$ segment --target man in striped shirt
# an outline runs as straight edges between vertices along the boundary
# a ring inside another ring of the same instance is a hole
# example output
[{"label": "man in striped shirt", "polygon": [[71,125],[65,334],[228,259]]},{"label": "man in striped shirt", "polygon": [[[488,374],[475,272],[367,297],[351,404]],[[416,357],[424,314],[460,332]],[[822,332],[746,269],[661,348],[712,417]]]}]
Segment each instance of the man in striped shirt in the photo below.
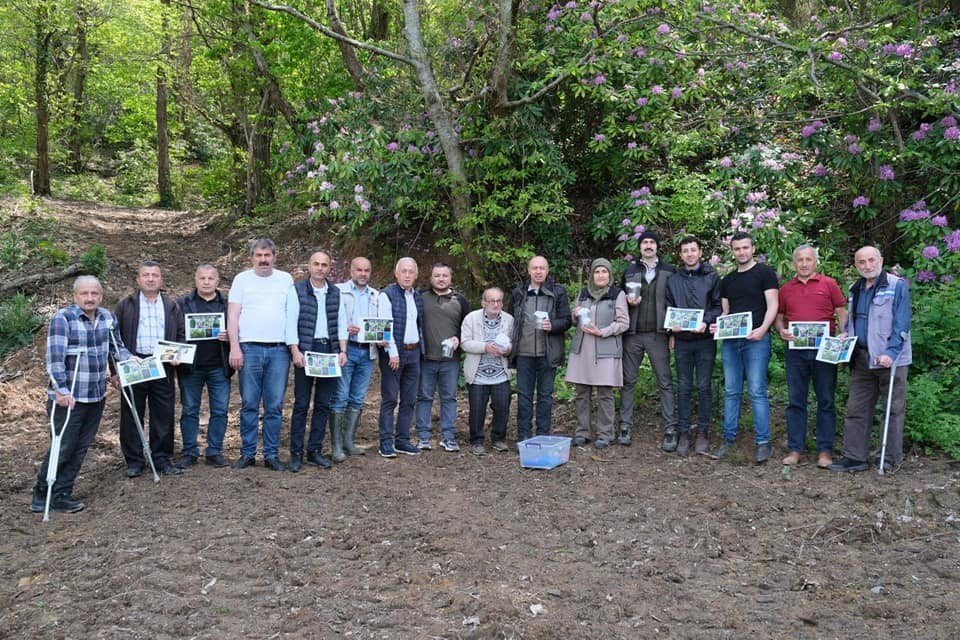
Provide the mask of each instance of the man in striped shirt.
[{"label": "man in striped shirt", "polygon": [[[87,450],[94,442],[104,407],[108,374],[108,355],[112,349],[117,360],[129,359],[131,355],[121,344],[114,316],[100,305],[102,301],[102,288],[98,279],[92,276],[79,276],[73,284],[74,304],[57,311],[50,322],[46,353],[46,368],[53,386],[48,390],[47,411],[52,412],[55,426],[61,433],[60,453],[50,508],[60,512],[75,512],[84,508],[84,504],[72,497],[73,487]],[[50,454],[49,449],[39,470],[29,510],[38,513],[44,512],[47,489],[46,479]],[[63,424],[69,408],[69,423]],[[111,330],[115,334],[112,343],[110,337]]]}]

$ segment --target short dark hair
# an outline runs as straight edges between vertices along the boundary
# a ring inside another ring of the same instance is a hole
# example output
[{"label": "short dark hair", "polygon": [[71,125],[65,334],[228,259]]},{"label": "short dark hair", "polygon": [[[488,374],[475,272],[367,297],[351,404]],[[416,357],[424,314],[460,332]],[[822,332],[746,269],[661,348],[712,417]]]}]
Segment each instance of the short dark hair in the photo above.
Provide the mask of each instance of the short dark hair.
[{"label": "short dark hair", "polygon": [[161,265],[157,260],[151,259],[144,259],[139,263],[137,271],[138,273],[144,268],[151,268],[155,267],[159,268]]},{"label": "short dark hair", "polygon": [[678,246],[682,249],[683,246],[687,244],[695,243],[702,252],[703,248],[703,244],[701,240],[695,236],[691,235],[686,235],[679,240]]},{"label": "short dark hair", "polygon": [[431,268],[431,274],[434,269],[440,268],[444,268],[449,270],[452,277],[453,271],[452,267],[448,264],[441,261],[433,264]]},{"label": "short dark hair", "polygon": [[269,249],[276,256],[276,247],[273,241],[268,238],[259,238],[250,242],[250,247],[249,252],[252,257],[256,249]]},{"label": "short dark hair", "polygon": [[755,246],[755,242],[753,238],[750,234],[746,232],[741,231],[734,234],[731,239],[731,246],[734,241],[745,240],[749,240],[751,245],[751,246]]}]

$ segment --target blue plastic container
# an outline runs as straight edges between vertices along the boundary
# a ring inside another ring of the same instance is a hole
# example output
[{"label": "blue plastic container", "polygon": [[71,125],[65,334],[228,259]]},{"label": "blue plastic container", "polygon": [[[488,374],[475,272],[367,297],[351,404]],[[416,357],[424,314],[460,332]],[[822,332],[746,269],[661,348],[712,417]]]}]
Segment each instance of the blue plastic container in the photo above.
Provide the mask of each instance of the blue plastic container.
[{"label": "blue plastic container", "polygon": [[569,459],[571,441],[570,437],[540,435],[517,443],[518,447],[521,466],[525,468],[550,469],[566,463]]}]

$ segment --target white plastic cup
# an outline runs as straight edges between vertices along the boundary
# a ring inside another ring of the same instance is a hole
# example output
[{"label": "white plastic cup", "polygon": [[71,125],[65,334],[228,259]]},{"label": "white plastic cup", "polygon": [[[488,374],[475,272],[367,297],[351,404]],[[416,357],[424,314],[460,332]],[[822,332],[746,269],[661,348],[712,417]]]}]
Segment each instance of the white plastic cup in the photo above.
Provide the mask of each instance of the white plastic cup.
[{"label": "white plastic cup", "polygon": [[578,315],[579,323],[581,327],[588,327],[592,325],[590,308],[586,307],[581,307],[578,311]]},{"label": "white plastic cup", "polygon": [[544,311],[535,311],[534,315],[536,319],[536,329],[540,330],[544,329],[543,325],[545,321],[549,318],[548,312]]},{"label": "white plastic cup", "polygon": [[441,344],[443,357],[448,358],[452,358],[454,353],[455,349],[452,338],[448,338],[443,340]]}]

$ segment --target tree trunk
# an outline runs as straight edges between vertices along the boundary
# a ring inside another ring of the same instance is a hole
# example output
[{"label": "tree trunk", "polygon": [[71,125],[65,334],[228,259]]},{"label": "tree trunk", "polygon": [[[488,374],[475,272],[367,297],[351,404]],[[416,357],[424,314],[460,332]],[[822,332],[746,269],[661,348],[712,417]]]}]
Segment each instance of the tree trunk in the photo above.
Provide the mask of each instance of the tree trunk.
[{"label": "tree trunk", "polygon": [[52,34],[48,29],[49,16],[49,8],[45,0],[36,3],[35,24],[35,103],[36,131],[36,156],[32,187],[33,194],[39,196],[51,196],[49,160],[49,121],[48,68],[50,57],[50,45]]},{"label": "tree trunk", "polygon": [[371,9],[370,29],[366,35],[368,39],[379,41],[384,41],[389,39],[389,12],[384,0],[374,0]]},{"label": "tree trunk", "polygon": [[499,31],[497,41],[497,52],[491,75],[492,103],[496,109],[497,105],[505,104],[509,101],[508,88],[513,57],[513,51],[514,31],[513,26],[514,18],[517,7],[516,0],[499,0]]},{"label": "tree trunk", "polygon": [[79,174],[83,168],[82,148],[83,144],[83,137],[82,133],[85,92],[85,84],[89,67],[90,57],[87,45],[88,13],[83,0],[78,0],[76,11],[77,20],[75,62],[76,66],[73,85],[73,98],[71,120],[67,136],[70,168],[74,173]]},{"label": "tree trunk", "polygon": [[262,90],[262,97],[259,111],[248,127],[247,134],[247,170],[245,212],[251,214],[259,203],[274,200],[273,184],[269,172],[271,160],[271,145],[276,119],[276,96],[272,95],[272,88],[267,84]]},{"label": "tree trunk", "polygon": [[435,127],[443,149],[451,185],[450,202],[464,256],[475,282],[486,285],[487,281],[481,267],[481,261],[473,246],[473,223],[469,220],[471,204],[463,151],[453,118],[442,102],[436,83],[429,56],[423,41],[418,9],[416,0],[403,0],[404,31],[420,89],[430,118]]},{"label": "tree trunk", "polygon": [[[357,91],[362,90],[365,73],[354,48],[350,45],[338,39],[336,42],[349,74]],[[341,20],[336,8],[335,0],[326,0],[326,4],[327,16],[330,23],[330,28],[335,32],[343,36],[348,36],[346,29]]]},{"label": "tree trunk", "polygon": [[815,0],[778,0],[778,5],[782,13],[794,27],[801,27],[809,23],[810,18],[816,10],[816,4]]},{"label": "tree trunk", "polygon": [[166,65],[168,64],[171,47],[171,42],[169,32],[169,18],[168,13],[170,0],[160,0],[162,5],[161,34],[162,42],[159,61],[157,66],[156,79],[156,119],[157,141],[157,185],[159,200],[158,205],[162,208],[175,208],[175,200],[172,183],[169,149],[168,102],[168,91]]}]

